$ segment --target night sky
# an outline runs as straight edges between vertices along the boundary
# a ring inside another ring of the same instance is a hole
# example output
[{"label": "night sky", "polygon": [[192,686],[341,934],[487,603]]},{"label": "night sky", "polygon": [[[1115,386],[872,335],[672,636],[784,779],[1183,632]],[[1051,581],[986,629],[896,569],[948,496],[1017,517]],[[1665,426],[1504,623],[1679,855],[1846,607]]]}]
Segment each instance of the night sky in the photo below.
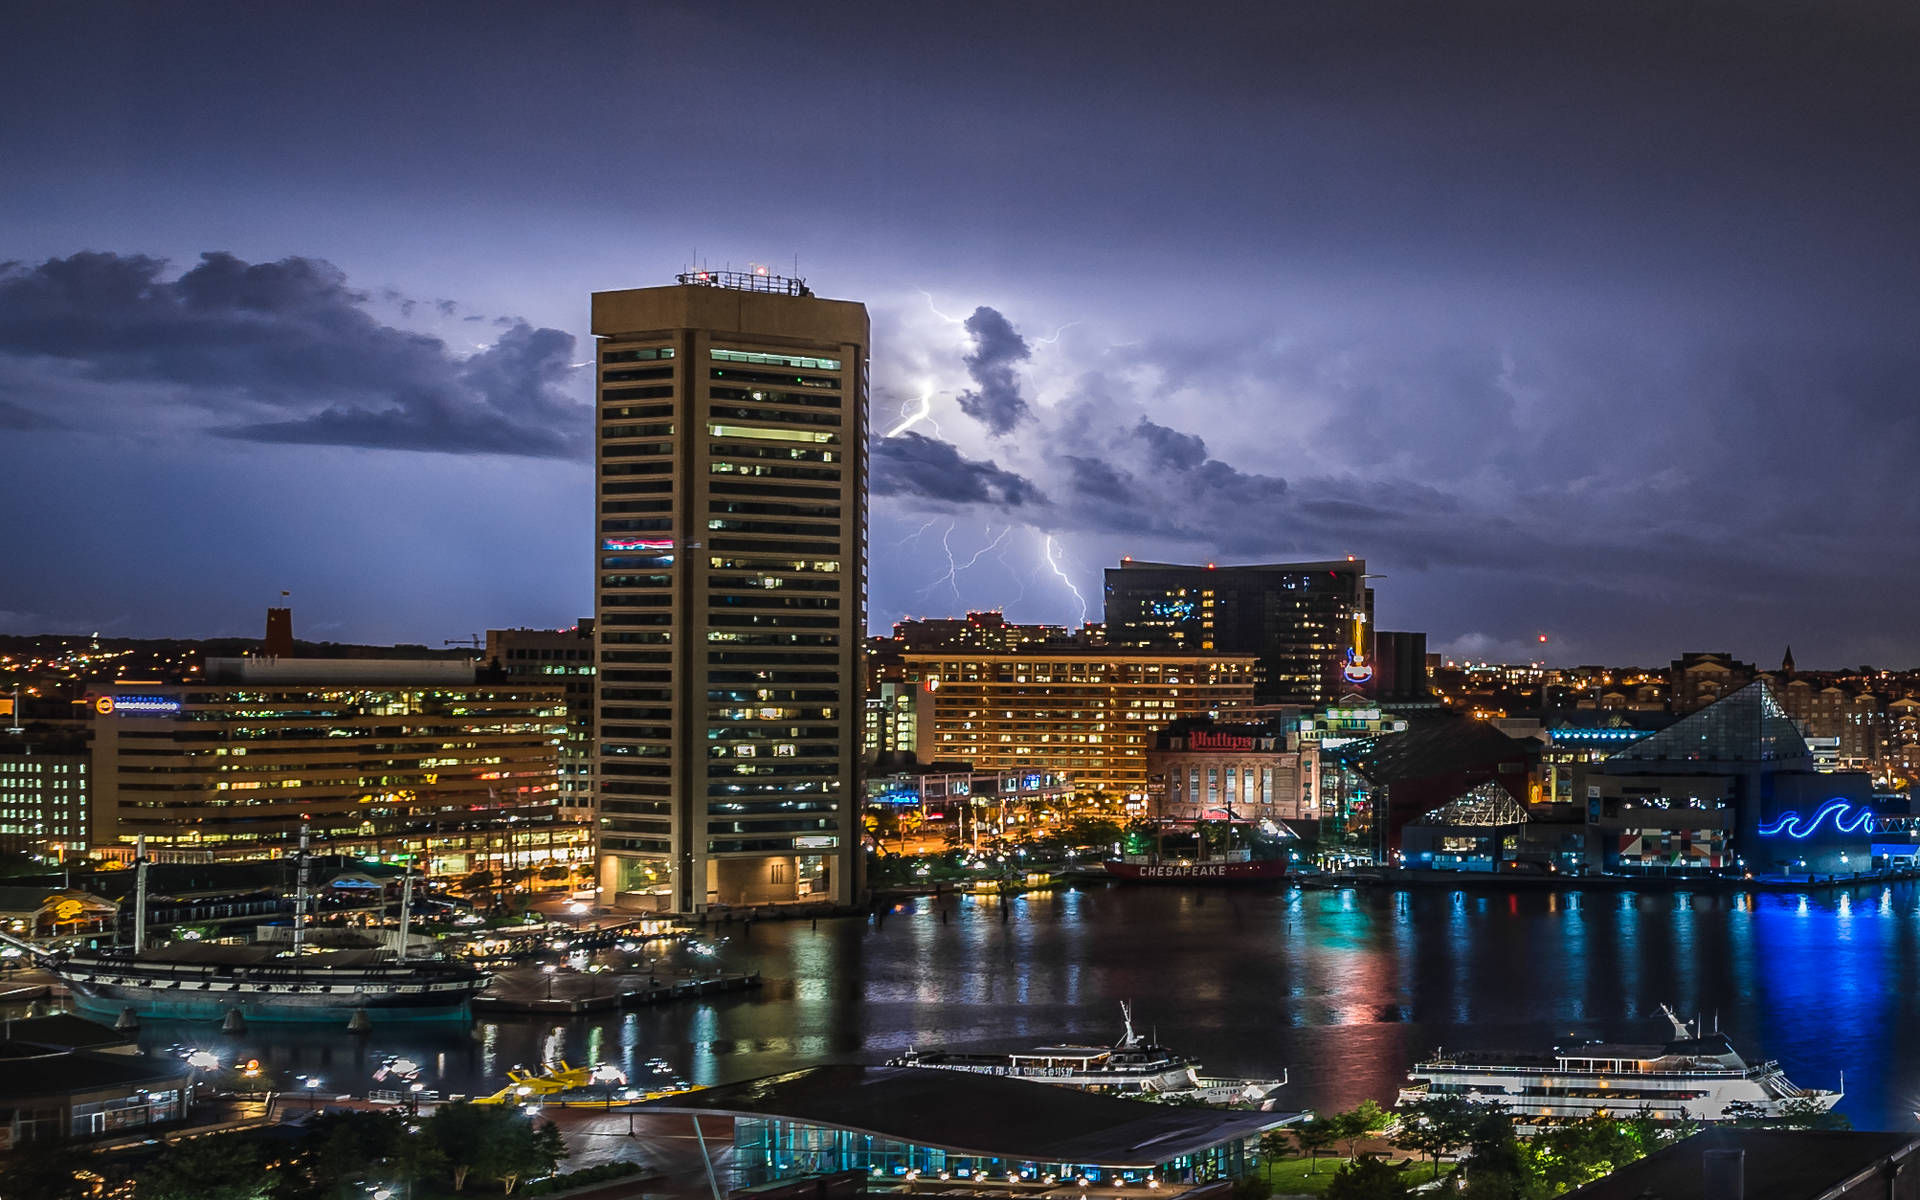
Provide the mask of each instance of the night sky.
[{"label": "night sky", "polygon": [[591,610],[589,291],[663,284],[690,264],[799,270],[823,296],[864,300],[875,318],[872,622],[1000,605],[1017,620],[1072,621],[1099,614],[1100,571],[1122,556],[1228,562],[1361,556],[1370,562],[1382,627],[1422,629],[1455,654],[1554,661],[1660,662],[1687,649],[1726,649],[1770,664],[1790,641],[1802,666],[1919,665],[1915,392],[1920,389],[1920,10],[1908,3],[1365,3],[1326,4],[8,4],[0,47],[0,437],[6,530],[0,632],[251,633],[284,588],[303,637],[436,643],[501,625],[565,625]]}]

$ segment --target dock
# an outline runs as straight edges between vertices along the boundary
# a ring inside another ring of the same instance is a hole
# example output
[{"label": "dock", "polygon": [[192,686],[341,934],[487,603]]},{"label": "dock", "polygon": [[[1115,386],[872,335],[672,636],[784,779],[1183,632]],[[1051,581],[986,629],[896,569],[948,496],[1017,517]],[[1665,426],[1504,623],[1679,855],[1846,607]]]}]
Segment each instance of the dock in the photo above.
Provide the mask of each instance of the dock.
[{"label": "dock", "polygon": [[537,970],[519,969],[497,975],[493,984],[470,1001],[475,1015],[522,1015],[571,1016],[616,1011],[706,996],[754,991],[763,985],[759,972],[673,978],[635,974],[598,975],[577,973],[551,974]]}]

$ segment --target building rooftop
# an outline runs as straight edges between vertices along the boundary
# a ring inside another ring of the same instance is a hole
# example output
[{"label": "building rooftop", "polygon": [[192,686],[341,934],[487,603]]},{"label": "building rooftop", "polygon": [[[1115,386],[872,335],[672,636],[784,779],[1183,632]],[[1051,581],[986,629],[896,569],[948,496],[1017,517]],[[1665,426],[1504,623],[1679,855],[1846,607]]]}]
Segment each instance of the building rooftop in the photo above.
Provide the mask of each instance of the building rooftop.
[{"label": "building rooftop", "polygon": [[89,1021],[67,1012],[57,1012],[43,1018],[17,1018],[0,1025],[0,1040],[32,1046],[51,1046],[57,1050],[110,1050],[119,1046],[131,1046],[134,1039],[97,1021]]},{"label": "building rooftop", "polygon": [[131,1088],[168,1083],[184,1083],[190,1069],[182,1062],[149,1057],[82,1050],[51,1050],[44,1046],[12,1041],[0,1041],[0,1103],[59,1095],[69,1095],[115,1088]]},{"label": "building rooftop", "polygon": [[1811,768],[1813,753],[1764,680],[1754,682],[1680,719],[1656,733],[1636,741],[1609,758],[1609,764],[1636,765],[1652,763],[1773,763]]},{"label": "building rooftop", "polygon": [[836,1065],[807,1069],[660,1099],[638,1106],[644,1110],[778,1119],[850,1130],[967,1155],[1036,1163],[1066,1163],[1140,1169],[1289,1124],[1297,1115],[1161,1105],[1113,1098],[1019,1079],[931,1069]]},{"label": "building rooftop", "polygon": [[1537,756],[1541,745],[1535,739],[1516,739],[1483,722],[1458,717],[1398,732],[1358,739],[1337,749],[1336,753],[1366,779],[1377,784],[1420,778]]},{"label": "building rooftop", "polygon": [[1118,568],[1108,570],[1164,570],[1187,571],[1211,570],[1219,572],[1254,572],[1347,571],[1364,573],[1366,568],[1365,559],[1351,559],[1302,562],[1244,564],[1186,564],[1139,560],[1130,557],[1122,560]]},{"label": "building rooftop", "polygon": [[1883,1197],[1893,1194],[1884,1180],[1852,1191],[1846,1186],[1911,1157],[1920,1146],[1920,1138],[1910,1133],[1716,1128],[1696,1135],[1618,1169],[1605,1178],[1567,1193],[1565,1200],[1719,1200],[1707,1185],[1703,1156],[1709,1151],[1742,1150],[1745,1195],[1766,1200],[1839,1200],[1843,1197]]},{"label": "building rooftop", "polygon": [[131,1046],[135,1039],[108,1026],[68,1013],[57,1013],[45,1016],[9,1020],[0,1025],[0,1039],[6,1042],[59,1049],[108,1049]]},{"label": "building rooftop", "polygon": [[204,682],[218,684],[361,684],[470,686],[476,682],[476,663],[467,659],[359,659],[281,658],[261,655],[231,658],[211,657],[205,660]]}]

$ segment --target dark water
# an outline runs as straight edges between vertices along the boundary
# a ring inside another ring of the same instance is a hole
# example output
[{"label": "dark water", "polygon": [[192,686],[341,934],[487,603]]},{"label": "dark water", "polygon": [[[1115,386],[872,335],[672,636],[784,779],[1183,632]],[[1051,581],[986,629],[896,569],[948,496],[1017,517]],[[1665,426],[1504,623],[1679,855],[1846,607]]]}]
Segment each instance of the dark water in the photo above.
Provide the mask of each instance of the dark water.
[{"label": "dark water", "polygon": [[493,1090],[509,1067],[563,1057],[576,1064],[610,1062],[635,1075],[656,1055],[696,1083],[724,1082],[825,1061],[879,1061],[912,1045],[1012,1049],[1060,1039],[1110,1041],[1119,1035],[1119,1002],[1132,1001],[1137,1025],[1222,1074],[1292,1074],[1284,1104],[1322,1109],[1393,1096],[1411,1062],[1436,1047],[1537,1048],[1572,1037],[1664,1038],[1660,1003],[1719,1024],[1749,1058],[1775,1057],[1799,1085],[1848,1088],[1841,1109],[1861,1128],[1914,1128],[1920,1100],[1920,889],[1903,885],[1818,896],[1576,892],[1244,892],[1102,887],[1037,894],[1015,900],[1007,922],[996,899],[925,899],[889,915],[879,928],[860,920],[758,924],[744,937],[736,925],[716,958],[726,969],[761,969],[769,983],[759,992],[564,1024],[486,1020],[471,1030],[394,1026],[366,1035],[262,1026],[230,1038],[197,1026],[149,1025],[142,1037],[150,1047],[185,1041],[324,1078],[330,1090],[365,1091],[385,1055],[403,1054],[425,1064],[427,1085],[458,1092]]}]

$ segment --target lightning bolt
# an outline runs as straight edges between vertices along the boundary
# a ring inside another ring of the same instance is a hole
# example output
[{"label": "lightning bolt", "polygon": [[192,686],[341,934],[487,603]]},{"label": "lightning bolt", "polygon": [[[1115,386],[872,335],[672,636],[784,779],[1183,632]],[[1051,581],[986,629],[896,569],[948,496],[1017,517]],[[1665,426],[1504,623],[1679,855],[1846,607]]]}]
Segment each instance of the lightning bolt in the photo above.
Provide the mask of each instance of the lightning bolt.
[{"label": "lightning bolt", "polygon": [[1084,596],[1059,564],[1057,543],[1051,534],[1045,536],[1044,549],[1046,564],[1074,595],[1080,610],[1079,624],[1084,625],[1088,614],[1087,602]]},{"label": "lightning bolt", "polygon": [[941,546],[948,563],[948,570],[918,593],[923,596],[945,583],[953,592],[956,603],[960,600],[957,584],[957,574],[960,568],[954,555],[949,541],[956,524],[950,520],[941,538]]},{"label": "lightning bolt", "polygon": [[1053,345],[1057,344],[1062,334],[1068,329],[1084,323],[1080,321],[1073,321],[1059,327],[1051,337],[1034,339],[1034,344],[1041,345]]},{"label": "lightning bolt", "polygon": [[937,517],[928,520],[917,530],[896,544],[903,547],[918,540],[922,536],[938,521]]},{"label": "lightning bolt", "polygon": [[[959,565],[958,570],[966,570],[975,565],[981,557],[1004,544],[1012,529],[1010,524],[998,537],[993,539],[979,550],[965,563]],[[989,522],[984,531],[985,535],[991,536],[991,526]]]},{"label": "lightning bolt", "polygon": [[926,300],[928,306],[935,316],[950,324],[964,324],[963,319],[950,316],[940,311],[935,305],[933,295],[924,288],[918,288],[920,292]]},{"label": "lightning bolt", "polygon": [[888,438],[895,437],[920,420],[926,420],[937,437],[945,437],[939,425],[931,416],[931,406],[932,392],[928,392],[917,398],[903,403],[900,410],[901,421],[883,435]]}]

